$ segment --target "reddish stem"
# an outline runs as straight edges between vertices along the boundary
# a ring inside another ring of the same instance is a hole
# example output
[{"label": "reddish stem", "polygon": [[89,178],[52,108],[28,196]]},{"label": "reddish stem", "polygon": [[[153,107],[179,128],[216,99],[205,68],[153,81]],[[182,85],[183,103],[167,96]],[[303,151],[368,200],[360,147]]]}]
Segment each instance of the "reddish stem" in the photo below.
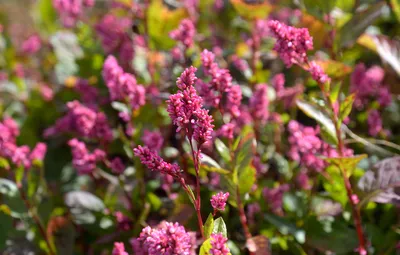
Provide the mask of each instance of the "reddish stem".
[{"label": "reddish stem", "polygon": [[200,186],[199,167],[200,162],[199,160],[199,156],[200,148],[198,148],[196,154],[195,153],[193,145],[192,139],[189,139],[194,165],[195,169],[196,177],[196,191],[195,208],[198,220],[198,222],[201,234],[203,239],[205,239],[203,227],[203,222],[201,214],[201,203]]},{"label": "reddish stem", "polygon": [[19,181],[17,184],[21,198],[24,202],[25,206],[26,206],[28,211],[31,215],[35,223],[38,227],[41,234],[48,247],[49,253],[51,255],[55,255],[55,253],[53,250],[48,237],[46,233],[45,229],[39,217],[33,210],[33,208],[26,195],[21,183]]},{"label": "reddish stem", "polygon": [[[360,212],[355,202],[352,197],[354,193],[353,192],[349,178],[347,176],[346,169],[340,168],[343,178],[348,198],[350,204],[352,208],[352,212],[359,242],[359,246],[358,250],[362,255],[362,252],[366,251],[366,243],[363,232]],[[337,150],[340,157],[344,157],[344,145],[338,118],[336,111],[335,113],[333,102],[329,98],[329,96],[325,90],[323,84],[319,84],[325,98],[325,100],[329,105],[333,112],[332,116],[333,123],[335,127],[336,134],[338,141],[338,145]]]}]

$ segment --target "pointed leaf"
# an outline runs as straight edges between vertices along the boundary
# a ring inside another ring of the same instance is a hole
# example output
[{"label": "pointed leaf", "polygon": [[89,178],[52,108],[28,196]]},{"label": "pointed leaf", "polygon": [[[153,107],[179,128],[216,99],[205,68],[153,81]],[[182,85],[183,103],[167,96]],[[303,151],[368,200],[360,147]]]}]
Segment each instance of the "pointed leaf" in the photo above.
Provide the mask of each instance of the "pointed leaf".
[{"label": "pointed leaf", "polygon": [[381,15],[382,9],[385,4],[384,2],[379,2],[371,6],[364,11],[360,13],[355,13],[352,19],[347,22],[341,29],[339,33],[339,41],[340,39],[339,46],[342,47],[349,47],[353,45],[361,34]]},{"label": "pointed leaf", "polygon": [[203,227],[205,238],[209,238],[214,228],[214,219],[212,214],[210,213]]},{"label": "pointed leaf", "polygon": [[226,239],[227,237],[227,230],[226,225],[222,217],[218,217],[214,222],[214,227],[212,233],[221,233]]},{"label": "pointed leaf", "polygon": [[221,140],[217,138],[215,141],[215,146],[220,155],[224,160],[225,162],[229,163],[231,160],[230,152],[228,148]]},{"label": "pointed leaf", "polygon": [[328,135],[335,141],[337,141],[335,127],[331,119],[330,119],[313,105],[301,100],[297,100],[296,103],[297,105],[305,114],[314,119],[318,122],[324,127],[325,127]]},{"label": "pointed leaf", "polygon": [[350,113],[351,112],[353,103],[355,98],[355,94],[352,94],[345,98],[345,100],[341,103],[339,111],[339,122],[341,123]]}]

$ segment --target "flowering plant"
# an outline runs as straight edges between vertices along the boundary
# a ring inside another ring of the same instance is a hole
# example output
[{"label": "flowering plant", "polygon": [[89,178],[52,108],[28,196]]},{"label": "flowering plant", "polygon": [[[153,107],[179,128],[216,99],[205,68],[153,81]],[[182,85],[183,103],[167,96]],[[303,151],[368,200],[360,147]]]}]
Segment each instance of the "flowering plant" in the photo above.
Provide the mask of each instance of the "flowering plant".
[{"label": "flowering plant", "polygon": [[147,0],[18,0],[0,3],[0,224],[0,250],[2,254],[65,254],[162,255],[377,254],[394,254],[400,250],[400,193],[399,102],[400,48],[394,36],[399,32],[400,4],[397,0],[363,1],[183,0],[179,1]]}]

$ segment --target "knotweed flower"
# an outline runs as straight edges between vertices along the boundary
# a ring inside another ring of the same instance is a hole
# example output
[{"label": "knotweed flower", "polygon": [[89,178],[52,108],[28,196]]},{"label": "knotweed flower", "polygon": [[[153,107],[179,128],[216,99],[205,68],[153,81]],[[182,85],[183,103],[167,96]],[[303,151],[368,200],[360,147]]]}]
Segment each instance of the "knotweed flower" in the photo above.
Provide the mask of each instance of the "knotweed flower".
[{"label": "knotweed flower", "polygon": [[125,250],[124,243],[120,242],[115,242],[114,245],[113,252],[112,250],[112,255],[129,255]]},{"label": "knotweed flower", "polygon": [[28,39],[24,41],[22,45],[21,50],[24,54],[33,54],[39,51],[41,47],[41,40],[39,36],[37,35],[33,35],[28,38]]},{"label": "knotweed flower", "polygon": [[289,186],[288,184],[284,184],[274,188],[267,188],[267,187],[263,189],[263,195],[267,202],[269,204],[272,211],[277,214],[281,214],[283,213],[282,204],[283,206],[283,201],[282,201],[284,193],[288,191],[289,190]]},{"label": "knotweed flower", "polygon": [[113,173],[118,174],[118,175],[123,173],[126,167],[125,166],[121,159],[122,158],[117,157],[115,158],[110,162],[111,164],[110,166]]},{"label": "knotweed flower", "polygon": [[43,161],[44,158],[47,150],[47,145],[44,143],[37,143],[36,145],[30,154],[29,159],[32,161],[36,160]]},{"label": "knotweed flower", "polygon": [[268,86],[265,84],[258,84],[256,87],[252,97],[250,99],[249,105],[251,113],[255,121],[259,121],[263,123],[267,121],[269,116],[269,112],[268,105],[269,107],[268,90]]},{"label": "knotweed flower", "polygon": [[224,192],[220,192],[216,194],[212,196],[212,197],[210,200],[211,204],[214,209],[214,210],[223,211],[225,210],[226,203],[230,194],[228,193],[230,192],[222,193]]},{"label": "knotweed flower", "polygon": [[162,134],[158,131],[153,131],[145,130],[143,133],[142,139],[145,146],[154,151],[160,151],[161,148],[164,142],[164,140]]},{"label": "knotweed flower", "polygon": [[226,255],[230,254],[230,251],[226,244],[228,240],[228,239],[224,237],[221,233],[216,233],[218,234],[211,234],[211,242],[210,240],[211,245],[210,254],[213,255]]},{"label": "knotweed flower", "polygon": [[308,70],[312,76],[312,78],[316,81],[321,84],[325,84],[325,83],[330,81],[330,80],[329,76],[325,73],[321,66],[316,63],[317,62],[311,61],[310,64],[309,70]]},{"label": "knotweed flower", "polygon": [[190,234],[186,232],[183,226],[181,226],[177,223],[163,222],[157,228],[145,227],[142,231],[139,237],[136,242],[141,245],[136,245],[146,252],[148,252],[144,254],[153,255],[190,255],[192,246],[192,239]]},{"label": "knotweed flower", "polygon": [[68,143],[72,150],[72,156],[73,160],[72,161],[73,165],[77,170],[79,175],[90,174],[94,171],[96,167],[96,163],[100,162],[101,161],[105,158],[105,152],[101,150],[97,149],[95,149],[92,154],[87,150],[86,145],[75,138],[71,140]]},{"label": "knotweed flower", "polygon": [[371,136],[377,136],[383,129],[382,123],[382,119],[380,113],[376,110],[371,110],[368,115],[368,119],[367,121],[369,130],[368,131]]},{"label": "knotweed flower", "polygon": [[356,97],[354,103],[357,108],[361,109],[368,105],[368,103],[375,99],[379,102],[380,106],[385,107],[389,105],[392,100],[390,92],[388,87],[383,84],[385,74],[383,69],[377,65],[367,69],[364,64],[358,64],[355,68],[351,78],[350,92],[355,93]]},{"label": "knotweed flower", "polygon": [[214,125],[212,124],[213,120],[212,116],[208,114],[208,110],[203,109],[202,106],[203,101],[201,97],[197,95],[195,88],[193,86],[197,78],[196,78],[194,74],[197,68],[191,67],[184,71],[177,81],[178,88],[181,90],[175,94],[170,96],[169,100],[167,101],[168,105],[168,109],[167,110],[173,122],[177,127],[177,132],[184,130],[189,139],[194,138],[198,144],[199,147],[211,139],[211,136]]},{"label": "knotweed flower", "polygon": [[110,55],[107,58],[105,62],[104,62],[102,74],[110,93],[111,100],[119,100],[128,102],[134,110],[139,108],[145,104],[145,94],[146,92],[143,86],[137,84],[136,78],[132,74],[126,73],[123,70],[119,65],[115,57]]},{"label": "knotweed flower", "polygon": [[139,157],[142,163],[143,164],[148,168],[153,171],[156,171],[161,173],[170,175],[177,179],[181,178],[181,170],[177,164],[171,164],[164,161],[156,152],[151,150],[147,147],[143,147],[139,145],[138,147],[134,149],[134,152],[135,156]]},{"label": "knotweed flower", "polygon": [[313,38],[311,37],[307,28],[297,28],[286,25],[276,20],[270,20],[268,23],[269,28],[273,33],[277,40],[275,44],[274,48],[279,54],[281,58],[287,67],[290,67],[294,64],[301,64],[307,62],[307,51],[313,49]]},{"label": "knotweed flower", "polygon": [[196,31],[193,22],[189,19],[183,19],[180,24],[178,28],[170,32],[170,34],[169,34],[171,38],[177,41],[179,41],[187,48],[191,47],[193,45],[194,41],[194,37],[196,33]]}]

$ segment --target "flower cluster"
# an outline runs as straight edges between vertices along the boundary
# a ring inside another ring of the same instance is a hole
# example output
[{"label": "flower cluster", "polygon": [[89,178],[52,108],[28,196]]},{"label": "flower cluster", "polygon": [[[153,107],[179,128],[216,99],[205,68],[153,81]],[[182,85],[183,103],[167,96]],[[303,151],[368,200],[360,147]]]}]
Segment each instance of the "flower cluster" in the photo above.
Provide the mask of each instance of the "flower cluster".
[{"label": "flower cluster", "polygon": [[210,200],[211,204],[214,209],[214,210],[223,211],[225,210],[226,203],[228,199],[229,195],[229,192],[223,193],[224,192],[220,192],[216,194],[212,196],[212,197]]},{"label": "flower cluster", "polygon": [[[215,61],[215,55],[211,52],[205,49],[201,54],[201,59],[204,72],[206,75],[210,76],[210,82],[206,83],[204,82],[200,82],[197,84],[200,94],[208,105],[215,107],[230,113],[234,117],[239,117],[241,113],[239,109],[241,103],[242,97],[242,92],[240,86],[236,85],[232,85],[232,77],[228,69],[219,68],[218,64]],[[225,104],[221,104],[225,95],[226,96],[226,100]]]},{"label": "flower cluster", "polygon": [[267,203],[274,213],[281,215],[283,212],[282,206],[283,204],[283,194],[289,190],[289,186],[288,184],[284,184],[274,188],[267,188],[267,187],[263,189],[263,195]]},{"label": "flower cluster", "polygon": [[68,144],[71,148],[72,152],[72,161],[73,165],[76,169],[80,175],[90,174],[94,171],[96,167],[96,163],[103,161],[105,158],[105,152],[99,149],[95,149],[92,153],[89,152],[85,144],[77,139],[75,138],[69,141]]},{"label": "flower cluster", "polygon": [[316,63],[315,61],[311,61],[310,64],[309,71],[312,76],[314,80],[321,84],[325,84],[325,83],[330,81],[330,80],[329,76],[325,73],[321,66]]},{"label": "flower cluster", "polygon": [[294,106],[295,104],[296,98],[303,93],[304,89],[303,85],[302,84],[298,84],[292,87],[285,87],[285,77],[283,73],[281,73],[274,76],[271,82],[276,92],[276,98],[278,101],[282,101],[285,108],[287,109]]},{"label": "flower cluster", "polygon": [[383,84],[384,76],[384,71],[381,67],[375,66],[371,67],[367,69],[364,64],[358,64],[355,68],[351,76],[350,92],[357,94],[354,102],[355,106],[359,109],[365,108],[371,100],[377,100],[380,106],[384,107],[388,106],[391,102],[391,95],[388,87]]},{"label": "flower cluster", "polygon": [[164,142],[164,139],[162,135],[159,131],[152,131],[146,130],[143,132],[143,136],[142,139],[145,146],[154,151],[160,151],[161,148]]},{"label": "flower cluster", "polygon": [[20,133],[17,123],[11,118],[5,118],[0,124],[0,156],[11,160],[11,162],[18,166],[22,166],[26,169],[30,168],[35,160],[42,161],[46,153],[47,148],[46,144],[42,143],[38,143],[35,147],[31,152],[29,147],[26,145],[19,146],[15,143]]},{"label": "flower cluster", "polygon": [[158,254],[159,255],[191,255],[192,243],[192,239],[190,234],[182,226],[177,223],[163,222],[157,228],[145,227],[138,238],[132,241],[135,254],[152,255]]},{"label": "flower cluster", "polygon": [[175,40],[180,42],[187,48],[191,47],[193,45],[194,39],[196,32],[193,22],[189,19],[183,19],[177,29],[170,32],[170,37]]},{"label": "flower cluster", "polygon": [[153,171],[155,171],[159,172],[163,174],[167,174],[172,176],[175,178],[181,178],[181,170],[177,164],[171,164],[164,161],[156,152],[151,150],[147,147],[143,147],[139,145],[138,147],[134,149],[134,152],[135,156],[139,157],[142,163],[143,164],[148,168]]},{"label": "flower cluster", "polygon": [[249,107],[254,120],[257,121],[264,123],[268,120],[269,114],[268,105],[269,107],[268,90],[268,86],[265,84],[258,84],[255,89],[253,96],[250,98]]},{"label": "flower cluster", "polygon": [[219,234],[212,234],[210,239],[212,240],[210,242],[211,244],[210,254],[212,255],[226,255],[230,254],[230,251],[226,244],[228,240],[228,239],[224,237],[221,233],[217,233]]},{"label": "flower cluster", "polygon": [[[333,157],[337,157],[338,155],[337,151],[331,146],[325,142],[320,139],[319,134],[319,128],[308,127],[302,125],[296,121],[293,120],[289,122],[288,129],[290,134],[289,139],[290,149],[288,153],[289,158],[300,163],[305,168],[319,172],[323,170],[326,166],[325,162],[320,156]],[[353,153],[351,149],[346,149],[343,156],[351,156]]]},{"label": "flower cluster", "polygon": [[78,19],[82,17],[84,9],[84,8],[93,7],[95,2],[95,0],[81,0],[77,1],[73,0],[53,0],[53,5],[61,19],[64,26],[67,27],[73,27],[76,23]]},{"label": "flower cluster", "polygon": [[83,105],[77,101],[72,101],[67,103],[68,111],[66,115],[56,121],[55,125],[45,130],[44,134],[48,137],[59,133],[70,132],[76,132],[79,136],[86,137],[96,139],[106,142],[110,142],[113,138],[111,127],[109,125],[106,116],[103,112],[97,112]]},{"label": "flower cluster", "polygon": [[104,63],[102,74],[110,93],[110,99],[114,101],[114,100],[118,100],[125,101],[129,102],[131,106],[134,110],[145,104],[145,90],[143,86],[138,84],[135,77],[131,74],[124,72],[122,68],[118,64],[117,59],[113,56],[109,55]]},{"label": "flower cluster", "polygon": [[313,48],[313,39],[310,35],[308,29],[304,28],[297,28],[289,26],[276,20],[271,20],[267,23],[270,29],[273,33],[277,40],[273,49],[276,50],[287,67],[289,67],[295,64],[301,64],[307,62],[307,51],[312,50]]},{"label": "flower cluster", "polygon": [[202,107],[203,100],[197,93],[193,86],[197,78],[195,77],[196,68],[190,67],[184,71],[177,81],[177,85],[180,90],[175,94],[170,96],[168,102],[168,108],[167,110],[173,122],[177,127],[177,132],[184,130],[189,139],[194,139],[197,143],[199,148],[205,143],[210,140],[214,125],[212,124],[213,120],[212,116],[209,115],[207,110]]},{"label": "flower cluster", "polygon": [[368,131],[371,136],[377,136],[383,129],[383,125],[381,116],[378,110],[371,110],[368,115],[367,123],[369,128],[369,130]]},{"label": "flower cluster", "polygon": [[27,54],[33,54],[37,52],[41,49],[42,45],[40,37],[37,35],[33,35],[28,38],[28,39],[24,41],[21,47],[21,49],[22,53]]},{"label": "flower cluster", "polygon": [[124,243],[115,242],[114,245],[113,252],[112,250],[112,255],[129,255],[125,250],[125,248]]}]

